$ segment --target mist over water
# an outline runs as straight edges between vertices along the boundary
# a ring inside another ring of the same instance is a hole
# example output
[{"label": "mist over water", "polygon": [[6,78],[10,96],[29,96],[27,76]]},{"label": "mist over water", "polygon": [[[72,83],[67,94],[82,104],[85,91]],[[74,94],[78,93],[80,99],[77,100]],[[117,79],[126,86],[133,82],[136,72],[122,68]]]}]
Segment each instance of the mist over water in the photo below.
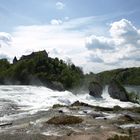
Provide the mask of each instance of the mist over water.
[{"label": "mist over water", "polygon": [[[78,94],[76,95],[68,91],[61,92],[57,91],[54,91],[50,89],[45,87],[31,86],[11,86],[7,85],[9,86],[0,86],[0,119],[2,120],[7,118],[7,119],[12,117],[15,118],[29,114],[33,114],[39,111],[42,111],[50,109],[54,104],[70,105],[76,101],[78,101],[90,104],[91,105],[106,107],[111,107],[117,105],[121,106],[122,107],[130,107],[135,106],[137,105],[129,102],[122,102],[118,100],[114,99],[112,99],[109,95],[106,87],[103,92],[102,99],[98,99],[91,96],[87,93],[83,94]],[[18,108],[18,112],[17,110]]]}]

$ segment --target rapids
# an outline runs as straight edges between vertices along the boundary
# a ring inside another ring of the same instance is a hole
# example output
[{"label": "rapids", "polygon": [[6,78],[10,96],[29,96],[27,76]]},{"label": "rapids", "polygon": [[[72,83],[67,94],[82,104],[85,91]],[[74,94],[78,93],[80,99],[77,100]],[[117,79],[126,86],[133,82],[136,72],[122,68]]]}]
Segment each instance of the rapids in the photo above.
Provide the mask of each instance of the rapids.
[{"label": "rapids", "polygon": [[39,111],[44,111],[49,109],[55,104],[69,105],[75,102],[76,101],[78,101],[90,104],[91,105],[106,107],[112,107],[116,105],[118,105],[122,107],[130,107],[137,106],[137,104],[135,104],[128,102],[122,102],[118,100],[114,99],[112,99],[109,95],[107,91],[107,87],[104,89],[102,97],[104,97],[102,99],[98,99],[91,96],[87,93],[82,94],[78,94],[76,95],[71,92],[67,91],[62,92],[56,91],[54,91],[45,87],[33,86],[22,86],[16,85],[18,86],[9,85],[5,85],[7,86],[0,86],[0,121],[13,118],[14,119],[19,117],[23,117],[27,115],[28,114],[34,114]]}]

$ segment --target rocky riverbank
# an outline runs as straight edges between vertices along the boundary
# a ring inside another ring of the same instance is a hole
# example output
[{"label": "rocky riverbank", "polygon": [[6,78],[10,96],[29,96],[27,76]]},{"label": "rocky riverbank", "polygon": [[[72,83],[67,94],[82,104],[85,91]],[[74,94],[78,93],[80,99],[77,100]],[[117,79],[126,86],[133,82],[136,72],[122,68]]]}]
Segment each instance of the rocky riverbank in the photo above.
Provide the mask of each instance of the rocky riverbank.
[{"label": "rocky riverbank", "polygon": [[123,108],[116,106],[113,108],[108,108],[93,106],[83,103],[77,102],[69,106],[54,105],[52,109],[45,111],[38,112],[33,115],[29,115],[25,118],[20,119],[16,119],[12,121],[8,121],[1,122],[0,131],[0,140],[37,140],[90,140],[94,139],[101,140],[117,139],[117,137],[121,137],[121,139],[139,140],[140,136],[140,107],[128,108]]}]

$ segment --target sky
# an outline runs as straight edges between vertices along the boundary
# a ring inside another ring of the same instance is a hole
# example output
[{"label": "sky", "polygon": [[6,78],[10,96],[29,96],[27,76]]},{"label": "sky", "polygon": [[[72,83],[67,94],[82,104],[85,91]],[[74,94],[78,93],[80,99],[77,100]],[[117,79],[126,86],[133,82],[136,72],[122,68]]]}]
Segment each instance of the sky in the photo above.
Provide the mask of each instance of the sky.
[{"label": "sky", "polygon": [[50,57],[57,57],[66,61],[71,60],[74,64],[80,66],[85,72],[92,72],[96,73],[107,70],[119,68],[134,67],[139,67],[140,65],[140,0],[21,0],[0,0],[0,58],[6,58],[11,62],[15,55],[19,59],[23,55],[29,54],[34,51],[38,51],[45,50],[48,52]]}]

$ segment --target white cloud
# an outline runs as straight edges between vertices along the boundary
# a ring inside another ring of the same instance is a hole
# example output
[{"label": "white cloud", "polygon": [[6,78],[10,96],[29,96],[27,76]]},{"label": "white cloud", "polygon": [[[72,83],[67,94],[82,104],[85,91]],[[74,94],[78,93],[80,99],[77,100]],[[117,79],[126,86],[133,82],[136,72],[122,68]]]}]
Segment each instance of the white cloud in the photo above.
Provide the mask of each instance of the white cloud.
[{"label": "white cloud", "polygon": [[58,19],[52,19],[51,22],[52,25],[59,25],[63,23],[62,20]]},{"label": "white cloud", "polygon": [[0,59],[3,58],[8,58],[8,60],[10,55],[11,55],[9,51],[10,47],[11,49],[12,36],[8,33],[4,32],[0,32]]},{"label": "white cloud", "polygon": [[[72,21],[71,19],[70,23],[68,21],[63,24],[60,25],[62,26],[59,26],[55,24],[51,25],[52,24],[46,25],[40,25],[24,26],[20,26],[16,28],[12,34],[12,36],[13,40],[11,42],[12,46],[7,52],[9,57],[10,56],[12,58],[16,55],[18,58],[22,56],[21,55],[30,53],[33,51],[44,50],[44,49],[48,52],[51,57],[58,57],[65,60],[69,57],[76,65],[84,65],[86,62],[86,57],[84,56],[88,55],[85,53],[87,49],[85,47],[85,34],[80,31],[69,29],[71,28],[70,24],[73,22]],[[74,19],[73,24],[73,28],[75,23],[75,21]],[[80,57],[81,59],[78,58]]]},{"label": "white cloud", "polygon": [[95,49],[108,50],[113,49],[114,41],[113,43],[112,39],[101,36],[100,37],[93,35],[89,36],[91,37],[87,37],[86,41],[86,45],[89,50]]},{"label": "white cloud", "polygon": [[[48,51],[51,56],[56,57],[56,56],[60,58],[64,59],[68,57],[71,58],[74,63],[81,66],[82,65],[87,65],[86,60],[89,52],[85,47],[85,37],[88,32],[91,32],[91,28],[86,31],[79,30],[78,27],[85,28],[85,25],[92,22],[94,18],[92,17],[85,17],[77,19],[72,19],[67,21],[63,21],[60,25],[62,26],[58,26],[58,22],[62,22],[59,20],[52,24],[48,25],[41,25],[23,26],[18,26],[12,34],[13,38],[12,45],[15,51],[11,54],[15,55],[20,56],[23,54],[28,54],[32,52],[32,51],[36,51],[46,49],[46,51]],[[94,31],[95,32],[96,31],[97,27]]]},{"label": "white cloud", "polygon": [[[112,23],[110,28],[107,34],[110,33],[110,36],[98,36],[98,34],[101,34],[98,29],[102,29],[104,32],[104,28],[96,26],[90,26],[95,24],[95,17],[83,17],[85,18],[73,19],[69,19],[71,20],[61,22],[61,20],[57,20],[52,22],[52,24],[46,25],[42,25],[22,26],[16,27],[14,31],[10,34],[6,33],[0,33],[0,42],[3,46],[0,49],[0,55],[12,58],[16,55],[18,58],[22,55],[31,53],[33,51],[44,50],[44,49],[48,52],[51,57],[58,57],[65,60],[69,57],[75,64],[83,67],[84,71],[88,72],[89,71],[97,72],[105,70],[110,69],[121,67],[140,66],[140,55],[139,57],[140,51],[140,31],[129,21],[125,19]],[[87,36],[92,33],[88,38]]]},{"label": "white cloud", "polygon": [[11,42],[12,38],[10,34],[5,32],[0,32],[0,44],[1,48],[3,45],[7,45]]},{"label": "white cloud", "polygon": [[60,10],[64,9],[65,5],[65,4],[61,2],[57,2],[56,4],[56,8],[59,10]]},{"label": "white cloud", "polygon": [[122,19],[122,20],[115,22],[111,24],[110,32],[112,37],[116,38],[133,37],[133,34],[135,36],[139,35],[137,34],[137,30],[135,26],[133,26],[131,22],[125,19]]},{"label": "white cloud", "polygon": [[123,64],[126,63],[130,66],[140,66],[140,62],[138,65],[137,61],[140,61],[140,43],[139,45],[140,38],[140,34],[138,29],[134,26],[133,26],[131,22],[125,19],[122,19],[122,20],[112,23],[109,31],[110,33],[110,37],[101,36],[97,36],[93,35],[89,36],[86,41],[86,45],[87,49],[91,51],[90,58],[89,56],[90,61],[108,65],[116,65],[116,69],[118,67],[122,67],[127,66]]},{"label": "white cloud", "polygon": [[135,26],[133,26],[131,22],[125,19],[123,19],[117,22],[112,23],[111,25],[110,32],[111,36],[117,44],[117,42],[120,42],[122,45],[122,43],[126,44],[127,43],[137,43],[137,42],[140,38],[140,33],[139,35],[138,31]]}]

